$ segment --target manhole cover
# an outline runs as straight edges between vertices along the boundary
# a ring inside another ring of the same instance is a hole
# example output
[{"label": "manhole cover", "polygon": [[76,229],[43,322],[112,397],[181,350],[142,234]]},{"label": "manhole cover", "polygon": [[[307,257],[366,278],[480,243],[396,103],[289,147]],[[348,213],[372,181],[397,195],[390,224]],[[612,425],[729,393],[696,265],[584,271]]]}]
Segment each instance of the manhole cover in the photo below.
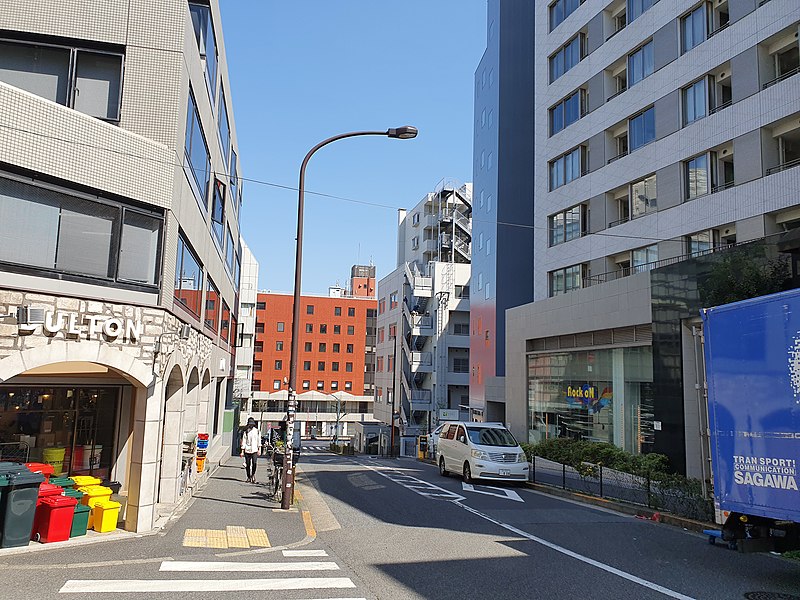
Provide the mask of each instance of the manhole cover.
[{"label": "manhole cover", "polygon": [[760,591],[750,592],[744,594],[744,598],[747,600],[800,600],[800,596],[788,594],[770,592]]}]

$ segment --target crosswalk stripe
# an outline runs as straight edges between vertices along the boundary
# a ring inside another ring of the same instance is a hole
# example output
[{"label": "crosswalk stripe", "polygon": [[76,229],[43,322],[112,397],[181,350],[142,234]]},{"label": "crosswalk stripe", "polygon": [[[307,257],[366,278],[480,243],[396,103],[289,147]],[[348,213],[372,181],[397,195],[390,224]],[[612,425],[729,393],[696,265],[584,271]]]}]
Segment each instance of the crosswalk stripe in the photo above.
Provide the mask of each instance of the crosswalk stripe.
[{"label": "crosswalk stripe", "polygon": [[195,579],[149,580],[67,580],[58,593],[123,593],[138,592],[145,593],[168,592],[221,592],[233,590],[240,591],[263,591],[317,589],[343,589],[357,587],[349,577],[330,577],[328,578],[287,578],[199,580]]},{"label": "crosswalk stripe", "polygon": [[324,557],[329,556],[325,550],[283,550],[282,552],[283,556],[288,558],[295,557]]},{"label": "crosswalk stripe", "polygon": [[326,562],[316,561],[285,563],[273,562],[263,562],[259,563],[224,561],[163,561],[159,570],[163,572],[265,572],[292,571],[311,571],[340,570],[335,562]]}]

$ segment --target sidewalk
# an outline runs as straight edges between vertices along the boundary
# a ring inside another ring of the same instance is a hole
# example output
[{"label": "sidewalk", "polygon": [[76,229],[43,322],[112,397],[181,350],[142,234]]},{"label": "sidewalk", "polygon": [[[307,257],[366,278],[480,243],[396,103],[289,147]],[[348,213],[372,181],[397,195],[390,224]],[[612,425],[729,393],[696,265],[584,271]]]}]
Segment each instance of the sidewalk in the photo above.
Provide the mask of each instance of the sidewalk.
[{"label": "sidewalk", "polygon": [[7,563],[16,558],[46,562],[80,562],[92,560],[122,560],[139,556],[183,556],[209,552],[222,553],[258,550],[268,551],[272,548],[302,544],[313,539],[313,527],[308,517],[304,515],[297,501],[291,510],[281,510],[279,504],[268,497],[267,490],[269,464],[265,458],[260,458],[256,475],[257,484],[247,483],[241,457],[228,457],[187,503],[178,509],[160,528],[142,535],[123,531],[105,534],[90,533],[67,541],[50,544],[33,543],[23,548],[0,549],[0,560]]}]

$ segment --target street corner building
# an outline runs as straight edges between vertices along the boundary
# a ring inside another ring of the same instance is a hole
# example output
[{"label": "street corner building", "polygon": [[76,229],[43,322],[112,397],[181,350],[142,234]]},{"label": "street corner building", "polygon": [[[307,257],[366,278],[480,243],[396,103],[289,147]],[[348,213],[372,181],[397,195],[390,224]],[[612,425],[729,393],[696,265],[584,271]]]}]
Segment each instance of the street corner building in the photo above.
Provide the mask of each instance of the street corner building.
[{"label": "street corner building", "polygon": [[184,500],[229,450],[233,421],[232,400],[241,245],[239,231],[241,197],[236,138],[218,2],[175,0],[86,0],[79,2],[8,0],[0,6],[0,440],[0,460],[50,463],[58,475],[90,475],[120,484],[124,530],[146,532]]}]

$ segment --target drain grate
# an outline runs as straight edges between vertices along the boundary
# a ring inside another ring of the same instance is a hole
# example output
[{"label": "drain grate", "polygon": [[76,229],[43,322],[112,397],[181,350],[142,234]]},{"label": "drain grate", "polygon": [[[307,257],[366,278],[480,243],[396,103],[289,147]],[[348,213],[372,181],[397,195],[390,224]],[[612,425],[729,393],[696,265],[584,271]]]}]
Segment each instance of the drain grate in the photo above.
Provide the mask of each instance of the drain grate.
[{"label": "drain grate", "polygon": [[757,591],[755,592],[749,592],[744,594],[744,598],[747,600],[800,600],[800,596],[788,594],[762,591]]}]

